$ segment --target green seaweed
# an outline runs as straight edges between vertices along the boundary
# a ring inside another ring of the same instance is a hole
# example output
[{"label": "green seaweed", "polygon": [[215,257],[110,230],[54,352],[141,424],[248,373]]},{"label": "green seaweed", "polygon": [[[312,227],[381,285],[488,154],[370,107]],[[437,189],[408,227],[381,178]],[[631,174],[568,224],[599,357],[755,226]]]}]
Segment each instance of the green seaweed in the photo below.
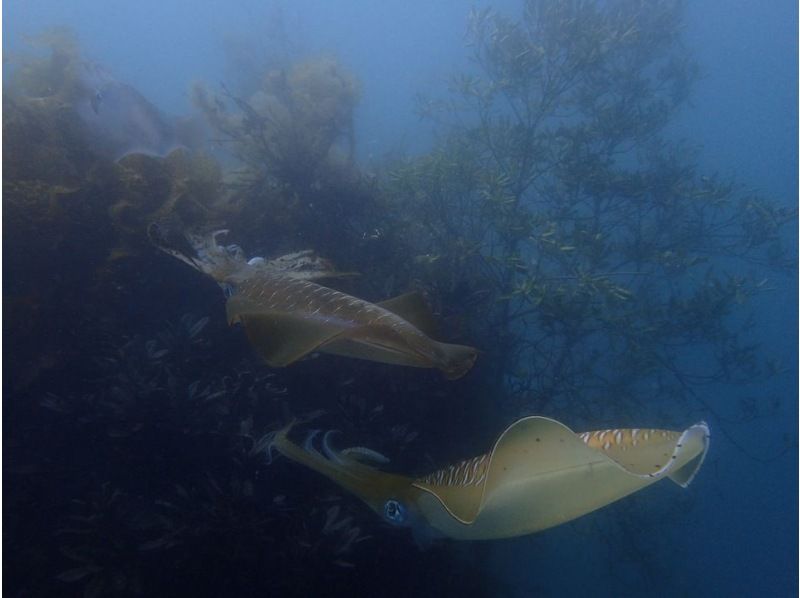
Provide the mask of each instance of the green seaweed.
[{"label": "green seaweed", "polygon": [[[466,315],[472,341],[485,350],[495,397],[508,408],[565,413],[590,420],[625,417],[646,398],[651,403],[684,399],[703,403],[695,390],[709,382],[755,382],[771,374],[753,357],[746,328],[737,323],[746,311],[741,304],[766,290],[763,268],[781,277],[792,265],[780,242],[795,213],[774,201],[745,194],[731,182],[699,174],[695,151],[684,143],[670,141],[666,128],[687,101],[699,69],[681,42],[682,13],[680,1],[659,0],[643,11],[639,2],[570,2],[529,0],[519,20],[510,19],[490,9],[472,11],[467,38],[475,69],[453,77],[446,98],[420,100],[420,112],[438,123],[441,139],[429,154],[395,163],[384,188],[404,219],[404,234],[417,254],[417,274]],[[699,368],[687,357],[702,348],[717,356]],[[763,273],[745,274],[753,265]]]},{"label": "green seaweed", "polygon": [[355,140],[353,133],[353,112],[360,96],[357,80],[330,57],[323,57],[297,63],[286,69],[273,69],[263,75],[259,89],[243,99],[225,88],[218,94],[212,94],[205,86],[197,85],[193,92],[195,104],[206,116],[210,124],[221,135],[220,140],[246,168],[241,174],[241,180],[251,188],[269,185],[283,186],[300,193],[319,184],[317,180],[321,169],[330,168],[339,158],[333,150],[339,142],[344,144],[345,160],[352,161]]}]

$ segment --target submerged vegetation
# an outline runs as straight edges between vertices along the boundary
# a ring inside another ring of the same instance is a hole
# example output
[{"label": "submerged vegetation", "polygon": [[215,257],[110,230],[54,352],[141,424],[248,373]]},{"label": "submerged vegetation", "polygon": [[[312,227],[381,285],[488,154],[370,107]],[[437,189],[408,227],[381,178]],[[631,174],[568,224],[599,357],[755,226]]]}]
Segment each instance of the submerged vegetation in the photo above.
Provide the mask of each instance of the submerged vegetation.
[{"label": "submerged vegetation", "polygon": [[321,170],[343,157],[333,153],[334,145],[339,142],[344,146],[344,158],[352,164],[354,148],[353,112],[360,95],[356,79],[332,59],[324,57],[293,65],[286,69],[274,69],[264,75],[260,88],[245,99],[235,96],[225,87],[221,95],[214,95],[202,84],[194,88],[194,100],[231,152],[246,169],[240,173],[243,183],[252,191],[273,186],[285,186],[297,192],[320,185]]},{"label": "submerged vegetation", "polygon": [[[355,142],[354,112],[361,93],[357,79],[333,58],[322,56],[268,69],[261,77],[255,90],[242,96],[226,87],[215,93],[203,85],[195,86],[192,98],[212,129],[212,139],[235,164],[227,176],[228,201],[233,210],[225,223],[243,239],[251,238],[256,249],[296,249],[299,242],[338,262],[351,262],[370,245],[375,249],[372,237],[384,224],[380,221],[385,215],[377,204],[373,184],[360,174],[354,163]],[[390,253],[382,250],[382,257],[388,260]]]},{"label": "submerged vegetation", "polygon": [[430,154],[405,160],[390,171],[387,189],[416,244],[426,281],[468,310],[472,342],[493,349],[485,356],[495,398],[512,411],[562,413],[586,421],[628,421],[646,405],[696,399],[695,391],[707,383],[751,381],[768,374],[737,315],[746,299],[771,288],[765,270],[779,276],[790,264],[781,242],[783,229],[796,215],[767,199],[744,193],[728,181],[698,173],[691,146],[671,140],[668,127],[672,118],[685,104],[699,70],[680,43],[681,4],[667,0],[654,2],[573,3],[528,1],[521,21],[513,21],[489,9],[471,13],[467,35],[475,68],[453,78],[449,95],[443,100],[421,100],[422,113],[440,122],[441,140]]},{"label": "submerged vegetation", "polygon": [[[63,30],[42,38],[48,51],[17,65],[3,89],[5,301],[4,338],[10,340],[4,379],[7,583],[13,595],[315,595],[337,583],[369,595],[478,595],[500,591],[480,568],[486,549],[474,545],[451,550],[446,543],[418,553],[409,535],[388,528],[328,484],[279,461],[268,466],[257,440],[292,417],[330,427],[392,458],[391,470],[424,474],[485,449],[506,422],[531,413],[557,417],[577,428],[637,425],[650,417],[664,427],[683,427],[671,405],[712,417],[755,418],[770,412],[763,402],[716,415],[701,396],[704,385],[761,381],[780,372],[752,342],[747,302],[772,286],[791,265],[781,241],[794,212],[718,177],[699,173],[693,147],[671,139],[669,124],[686,103],[699,70],[681,43],[681,3],[668,0],[595,2],[528,1],[518,21],[486,9],[470,14],[468,36],[473,68],[455,77],[445,97],[420,101],[421,113],[435,122],[440,136],[430,152],[387,163],[378,177],[363,175],[355,161],[354,111],[361,94],[357,77],[329,56],[272,64],[241,89],[196,87],[192,97],[211,130],[204,152],[179,149],[165,155],[131,152],[116,160],[90,116],[105,111],[93,86],[98,71]],[[220,288],[153,248],[147,233],[154,224],[167,236],[224,227],[248,255],[273,256],[309,248],[358,276],[336,284],[373,301],[415,289],[423,293],[438,313],[442,338],[480,347],[477,365],[463,381],[444,384],[436,374],[326,356],[274,372],[254,358],[241,330],[227,328]],[[643,558],[633,509],[599,520],[611,552],[637,548],[631,566],[649,583],[659,562]],[[143,97],[131,94],[151,124],[167,122]]]}]

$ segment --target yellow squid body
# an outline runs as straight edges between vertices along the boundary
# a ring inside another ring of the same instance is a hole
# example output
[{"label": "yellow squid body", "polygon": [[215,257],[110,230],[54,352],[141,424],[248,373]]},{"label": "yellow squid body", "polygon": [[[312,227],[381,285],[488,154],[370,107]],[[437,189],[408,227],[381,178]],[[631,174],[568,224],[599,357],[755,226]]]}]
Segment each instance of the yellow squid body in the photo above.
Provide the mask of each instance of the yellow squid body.
[{"label": "yellow squid body", "polygon": [[681,432],[655,429],[613,429],[577,434],[561,423],[545,417],[531,416],[516,421],[502,433],[489,453],[467,460],[417,479],[383,472],[365,463],[369,457],[365,448],[335,451],[325,444],[325,456],[308,444],[304,448],[288,440],[287,429],[276,434],[272,444],[280,453],[325,475],[360,498],[389,522],[400,525],[425,524],[440,534],[451,538],[468,540],[505,538],[533,533],[567,522],[611,503],[666,477],[683,487],[688,485],[701,466],[709,446],[709,428],[703,421]]}]

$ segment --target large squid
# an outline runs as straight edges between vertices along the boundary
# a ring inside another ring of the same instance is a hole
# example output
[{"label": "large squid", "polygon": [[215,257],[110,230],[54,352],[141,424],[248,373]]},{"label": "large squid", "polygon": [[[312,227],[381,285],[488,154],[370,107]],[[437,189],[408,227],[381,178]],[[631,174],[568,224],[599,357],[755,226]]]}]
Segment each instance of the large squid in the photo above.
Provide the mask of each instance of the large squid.
[{"label": "large squid", "polygon": [[438,342],[430,337],[433,319],[423,298],[414,292],[378,303],[372,303],[317,284],[314,280],[342,276],[326,261],[305,250],[268,261],[258,257],[246,261],[238,245],[222,246],[217,244],[217,237],[228,231],[220,231],[204,237],[186,235],[168,241],[158,226],[152,225],[149,233],[159,248],[210,276],[226,289],[228,296],[226,307],[229,324],[241,323],[251,343],[262,358],[272,367],[284,367],[315,351],[398,365],[440,369],[448,379],[460,378],[473,366],[478,351],[468,346]]},{"label": "large squid", "polygon": [[680,432],[655,429],[615,429],[576,433],[557,421],[545,417],[531,416],[516,421],[503,432],[489,452],[416,479],[381,471],[373,465],[386,459],[369,449],[358,447],[338,451],[331,447],[330,432],[322,437],[322,454],[313,445],[313,434],[300,446],[287,437],[291,426],[270,436],[264,444],[283,455],[322,474],[359,498],[390,524],[410,527],[423,538],[441,536],[462,540],[495,539],[529,534],[567,522],[609,504],[664,478],[669,478],[682,487],[688,486],[702,464],[709,446],[710,430],[703,421]]}]

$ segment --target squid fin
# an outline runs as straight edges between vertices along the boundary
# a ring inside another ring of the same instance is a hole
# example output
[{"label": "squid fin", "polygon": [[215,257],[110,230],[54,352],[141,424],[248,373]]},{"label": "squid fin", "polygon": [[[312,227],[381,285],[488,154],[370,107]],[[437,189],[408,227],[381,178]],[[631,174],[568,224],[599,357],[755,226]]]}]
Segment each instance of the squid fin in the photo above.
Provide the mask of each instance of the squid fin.
[{"label": "squid fin", "polygon": [[[417,366],[419,361],[415,354],[397,350],[390,345],[383,346],[366,342],[361,342],[362,336],[367,335],[370,331],[368,327],[363,327],[349,330],[347,334],[336,337],[326,344],[323,351],[330,354],[396,365]],[[389,334],[396,335],[391,330]]]},{"label": "squid fin", "polygon": [[[667,476],[683,488],[687,486],[701,466],[709,447],[710,432],[706,422],[700,422],[681,432],[657,429],[617,429],[583,433],[578,436],[589,446],[605,454],[631,474],[640,476],[655,477]],[[686,449],[696,451],[696,455],[688,460],[680,458]]]},{"label": "squid fin", "polygon": [[[668,477],[685,487],[700,467],[708,447],[708,427],[702,423],[691,427],[681,433],[654,430],[653,442],[638,442],[619,452],[612,451],[610,443],[608,447],[589,446],[588,434],[578,435],[561,423],[545,417],[533,416],[516,421],[503,432],[489,455],[489,462],[478,484],[468,485],[436,485],[417,480],[413,486],[434,494],[452,517],[465,524],[473,524],[484,508],[490,506],[496,512],[500,510],[513,525],[507,529],[543,529],[574,518],[605,505],[664,477]],[[534,490],[541,509],[553,511],[540,519],[525,506]],[[504,528],[501,537],[510,534]]]},{"label": "squid fin", "polygon": [[[704,461],[710,445],[710,430],[705,422],[701,422],[687,430],[684,435],[690,434],[695,437],[702,436],[701,440],[703,447],[701,452],[695,457],[682,466],[677,468],[668,474],[669,478],[681,487],[686,488],[690,484],[701,467]],[[683,438],[678,442],[683,446],[689,438]]]},{"label": "squid fin", "polygon": [[436,337],[437,327],[435,319],[426,300],[419,292],[414,291],[377,303],[377,305],[403,318],[428,336]]},{"label": "squid fin", "polygon": [[473,367],[478,355],[478,350],[473,347],[463,345],[444,343],[439,342],[438,346],[442,353],[445,357],[444,361],[445,365],[441,368],[444,375],[448,380],[455,380],[462,377]]},{"label": "squid fin", "polygon": [[315,350],[341,333],[342,328],[333,324],[307,318],[295,314],[254,309],[255,307],[250,300],[235,295],[229,299],[226,307],[229,322],[233,323],[239,321],[243,324],[247,337],[255,349],[270,366],[282,367],[292,363]]}]

